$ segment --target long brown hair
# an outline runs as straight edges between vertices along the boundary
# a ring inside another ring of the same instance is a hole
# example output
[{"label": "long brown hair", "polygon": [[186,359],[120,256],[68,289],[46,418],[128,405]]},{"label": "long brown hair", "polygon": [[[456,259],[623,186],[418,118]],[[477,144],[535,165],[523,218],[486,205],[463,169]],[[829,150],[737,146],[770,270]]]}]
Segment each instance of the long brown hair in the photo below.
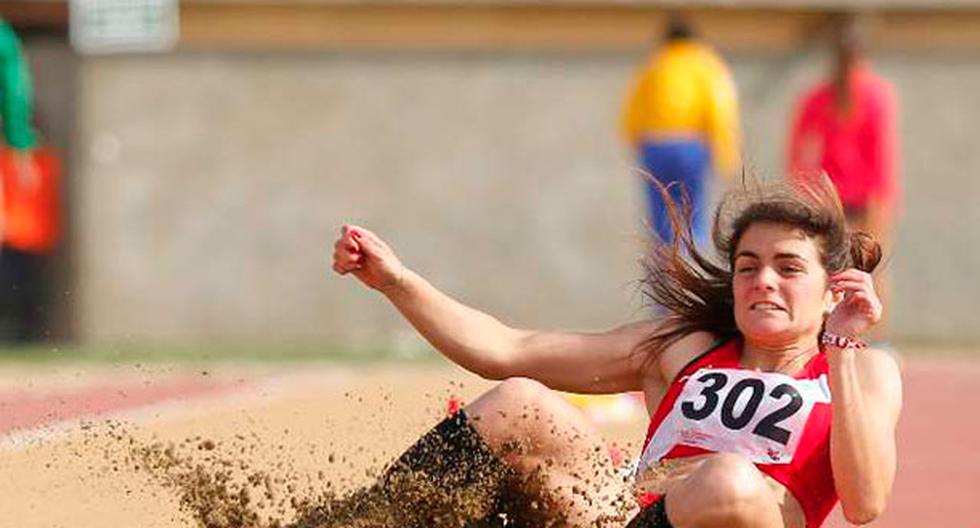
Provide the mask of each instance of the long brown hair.
[{"label": "long brown hair", "polygon": [[638,351],[650,353],[651,359],[671,344],[694,332],[707,331],[723,338],[740,334],[735,322],[732,274],[734,256],[742,236],[751,225],[762,222],[782,224],[800,229],[816,243],[822,266],[831,274],[853,267],[871,273],[881,261],[882,251],[877,241],[867,233],[849,231],[839,197],[831,181],[822,175],[798,178],[788,182],[762,182],[743,176],[741,185],[726,194],[715,212],[711,234],[718,259],[708,258],[696,247],[692,231],[690,201],[682,191],[679,202],[671,198],[668,188],[653,178],[649,178],[659,190],[675,234],[672,241],[655,241],[643,262],[646,274],[642,282],[644,297],[663,315],[663,324],[638,346]]}]

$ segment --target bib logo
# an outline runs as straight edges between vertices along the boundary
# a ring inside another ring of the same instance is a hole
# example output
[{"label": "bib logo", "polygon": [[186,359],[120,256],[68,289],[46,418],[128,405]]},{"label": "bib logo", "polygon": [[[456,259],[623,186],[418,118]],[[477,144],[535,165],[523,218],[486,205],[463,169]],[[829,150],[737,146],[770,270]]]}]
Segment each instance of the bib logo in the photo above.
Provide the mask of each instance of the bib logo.
[{"label": "bib logo", "polygon": [[683,442],[693,445],[700,445],[711,439],[712,435],[693,429],[684,429],[680,431],[680,436]]}]

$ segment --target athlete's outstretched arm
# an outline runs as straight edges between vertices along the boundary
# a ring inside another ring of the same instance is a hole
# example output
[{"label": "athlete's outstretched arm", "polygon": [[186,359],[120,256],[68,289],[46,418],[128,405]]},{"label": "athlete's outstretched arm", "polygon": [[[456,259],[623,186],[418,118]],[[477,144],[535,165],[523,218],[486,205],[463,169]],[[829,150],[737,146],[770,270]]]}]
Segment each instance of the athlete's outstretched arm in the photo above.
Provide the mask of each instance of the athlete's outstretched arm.
[{"label": "athlete's outstretched arm", "polygon": [[455,363],[483,377],[498,379],[521,376],[535,379],[554,389],[585,393],[610,393],[642,389],[644,359],[634,349],[653,329],[653,322],[636,323],[600,333],[518,329],[507,325],[487,314],[458,302],[403,265],[388,245],[370,230],[346,224],[334,246],[333,270],[342,275],[352,274],[367,286],[383,294],[430,344]]},{"label": "athlete's outstretched arm", "polygon": [[[878,350],[859,350],[830,346],[828,350],[829,378],[832,397],[831,460],[835,483],[845,517],[853,524],[864,524],[873,520],[881,513],[891,492],[896,470],[896,448],[895,433],[902,402],[901,380],[897,363],[888,353]],[[882,306],[875,295],[870,274],[851,269],[832,277],[833,285],[846,296],[828,318],[826,327],[828,332],[849,336],[858,336],[881,318]]]}]

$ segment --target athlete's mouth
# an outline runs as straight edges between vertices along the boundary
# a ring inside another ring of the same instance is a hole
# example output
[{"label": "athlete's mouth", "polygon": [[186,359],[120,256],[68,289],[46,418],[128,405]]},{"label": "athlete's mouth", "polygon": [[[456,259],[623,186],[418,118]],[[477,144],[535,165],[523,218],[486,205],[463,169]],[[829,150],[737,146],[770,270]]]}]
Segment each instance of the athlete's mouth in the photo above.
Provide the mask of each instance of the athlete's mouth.
[{"label": "athlete's mouth", "polygon": [[763,301],[761,302],[757,302],[750,305],[750,311],[785,311],[785,309],[775,303],[767,301]]}]

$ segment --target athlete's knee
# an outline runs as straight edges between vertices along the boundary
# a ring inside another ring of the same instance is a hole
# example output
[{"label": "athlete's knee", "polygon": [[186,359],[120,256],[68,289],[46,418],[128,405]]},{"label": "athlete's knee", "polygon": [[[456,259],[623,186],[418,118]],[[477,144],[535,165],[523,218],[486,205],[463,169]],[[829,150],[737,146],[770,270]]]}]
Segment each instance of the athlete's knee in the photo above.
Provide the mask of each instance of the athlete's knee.
[{"label": "athlete's knee", "polygon": [[741,455],[722,453],[711,457],[705,463],[708,492],[716,504],[734,511],[753,504],[768,497],[770,492],[764,477],[751,461]]},{"label": "athlete's knee", "polygon": [[553,397],[553,393],[548,387],[537,381],[527,378],[516,377],[509,378],[500,383],[494,390],[499,398],[517,405],[544,404],[549,398]]},{"label": "athlete's knee", "polygon": [[550,389],[538,382],[527,378],[509,378],[479,398],[467,407],[467,412],[475,418],[477,428],[483,433],[495,441],[500,437],[508,437],[515,433],[527,433],[516,429],[516,425],[523,425],[525,429],[528,424],[517,424],[515,421],[522,411],[532,407],[540,407],[540,402],[546,400]]},{"label": "athlete's knee", "polygon": [[474,419],[476,428],[496,447],[514,441],[527,441],[528,448],[540,453],[554,451],[556,445],[569,443],[564,438],[559,442],[555,435],[574,436],[574,432],[585,427],[580,421],[585,419],[576,415],[568,402],[557,393],[541,383],[527,378],[509,378],[468,406],[467,411]]},{"label": "athlete's knee", "polygon": [[695,489],[685,496],[668,498],[668,512],[672,521],[676,526],[701,526],[706,522],[712,526],[718,525],[737,526],[750,524],[761,508],[767,507],[767,501],[771,501],[771,493],[764,478],[752,462],[743,456],[732,454],[717,454],[709,457],[692,477],[696,479]]}]

